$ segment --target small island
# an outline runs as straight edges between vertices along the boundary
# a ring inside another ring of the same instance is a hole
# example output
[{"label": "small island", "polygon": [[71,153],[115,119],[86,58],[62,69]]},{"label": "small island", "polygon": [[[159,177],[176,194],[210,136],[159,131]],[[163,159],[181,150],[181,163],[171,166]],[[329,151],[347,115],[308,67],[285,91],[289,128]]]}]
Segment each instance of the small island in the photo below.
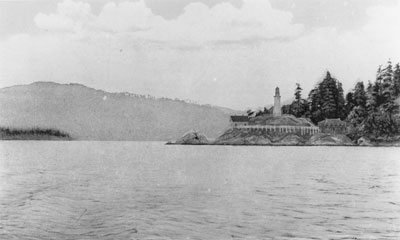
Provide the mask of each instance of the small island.
[{"label": "small island", "polygon": [[68,140],[72,140],[72,139],[69,134],[62,131],[56,129],[46,128],[14,128],[0,127],[0,140],[62,140],[66,141]]},{"label": "small island", "polygon": [[208,145],[262,145],[285,146],[308,146],[321,145],[336,146],[338,145],[353,146],[354,144],[351,139],[344,135],[346,131],[346,123],[338,119],[327,119],[319,123],[319,127],[314,124],[310,119],[304,118],[298,118],[290,114],[282,114],[281,107],[281,98],[279,89],[277,86],[275,90],[274,103],[272,113],[265,111],[254,116],[251,112],[247,115],[230,116],[230,128],[213,141],[207,139],[207,137],[195,131],[191,131],[183,135],[183,137],[177,140],[174,144]]},{"label": "small island", "polygon": [[274,104],[270,109],[257,110],[248,110],[246,114],[230,116],[230,122],[228,130],[214,140],[210,140],[205,136],[195,131],[190,131],[174,142],[170,142],[167,144],[218,145],[261,145],[284,146],[400,146],[400,137],[399,133],[400,123],[399,109],[400,85],[400,67],[398,63],[393,71],[390,60],[385,68],[379,67],[375,83],[369,82],[366,89],[363,82],[357,82],[354,89],[345,96],[341,83],[327,72],[325,77],[309,94],[307,100],[301,97],[302,89],[298,83],[295,92],[295,99],[291,104],[282,106],[279,87],[275,87]]}]

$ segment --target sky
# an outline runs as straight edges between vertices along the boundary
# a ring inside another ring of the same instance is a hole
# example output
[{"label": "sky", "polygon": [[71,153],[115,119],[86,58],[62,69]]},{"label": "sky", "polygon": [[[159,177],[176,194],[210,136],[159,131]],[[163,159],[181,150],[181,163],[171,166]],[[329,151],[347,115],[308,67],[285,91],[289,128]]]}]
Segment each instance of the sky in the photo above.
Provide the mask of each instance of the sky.
[{"label": "sky", "polygon": [[87,86],[112,92],[127,92],[172,98],[187,99],[203,104],[211,104],[240,110],[272,104],[275,87],[279,86],[283,100],[293,98],[296,83],[300,83],[303,89],[303,98],[328,71],[342,83],[346,92],[352,89],[357,81],[374,80],[378,66],[390,60],[395,63],[400,62],[400,0],[172,0],[59,0],[18,0],[8,1],[0,0],[0,87],[43,81],[51,81],[61,83],[80,83]]}]

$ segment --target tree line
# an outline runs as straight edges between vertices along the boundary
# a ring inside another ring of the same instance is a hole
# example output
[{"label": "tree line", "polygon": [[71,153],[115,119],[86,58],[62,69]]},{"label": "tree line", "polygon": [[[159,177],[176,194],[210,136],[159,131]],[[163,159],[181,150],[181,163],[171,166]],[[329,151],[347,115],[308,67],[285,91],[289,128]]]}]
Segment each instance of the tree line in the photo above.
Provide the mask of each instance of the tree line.
[{"label": "tree line", "polygon": [[54,136],[64,138],[70,138],[70,136],[68,133],[55,129],[45,128],[47,129],[37,128],[22,129],[18,128],[0,127],[0,136],[18,136],[22,135],[43,136]]},{"label": "tree line", "polygon": [[291,104],[282,106],[283,113],[287,114],[291,114],[297,117],[303,117],[311,119],[315,123],[327,119],[338,118],[347,122],[350,127],[349,137],[356,138],[363,136],[367,136],[373,139],[381,137],[391,137],[399,134],[400,123],[399,110],[399,105],[396,101],[400,96],[400,66],[398,62],[394,67],[389,60],[385,67],[380,66],[377,71],[376,78],[373,82],[369,81],[366,87],[362,81],[356,83],[354,88],[345,95],[341,83],[331,75],[329,71],[321,82],[317,83],[315,87],[310,91],[307,98],[302,98],[302,87],[297,83],[295,90],[295,99]]}]

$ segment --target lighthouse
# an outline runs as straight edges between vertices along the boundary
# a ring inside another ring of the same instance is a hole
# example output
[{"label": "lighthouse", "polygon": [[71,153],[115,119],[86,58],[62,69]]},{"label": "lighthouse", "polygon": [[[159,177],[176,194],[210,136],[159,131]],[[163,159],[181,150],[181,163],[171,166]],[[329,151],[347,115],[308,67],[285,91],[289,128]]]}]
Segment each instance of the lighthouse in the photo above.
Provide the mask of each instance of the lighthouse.
[{"label": "lighthouse", "polygon": [[281,105],[280,101],[281,95],[280,97],[279,87],[276,87],[275,92],[274,101],[273,116],[276,117],[280,117],[281,115]]}]

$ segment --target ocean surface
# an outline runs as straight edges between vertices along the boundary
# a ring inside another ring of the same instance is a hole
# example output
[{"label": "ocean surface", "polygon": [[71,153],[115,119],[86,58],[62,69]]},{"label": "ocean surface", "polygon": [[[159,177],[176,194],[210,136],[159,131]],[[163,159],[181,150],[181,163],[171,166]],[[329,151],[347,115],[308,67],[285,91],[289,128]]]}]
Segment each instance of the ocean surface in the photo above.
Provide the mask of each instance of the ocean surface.
[{"label": "ocean surface", "polygon": [[160,142],[91,142],[1,141],[0,146],[0,239],[190,239],[400,239],[400,148],[325,147],[190,146],[164,145]]}]

